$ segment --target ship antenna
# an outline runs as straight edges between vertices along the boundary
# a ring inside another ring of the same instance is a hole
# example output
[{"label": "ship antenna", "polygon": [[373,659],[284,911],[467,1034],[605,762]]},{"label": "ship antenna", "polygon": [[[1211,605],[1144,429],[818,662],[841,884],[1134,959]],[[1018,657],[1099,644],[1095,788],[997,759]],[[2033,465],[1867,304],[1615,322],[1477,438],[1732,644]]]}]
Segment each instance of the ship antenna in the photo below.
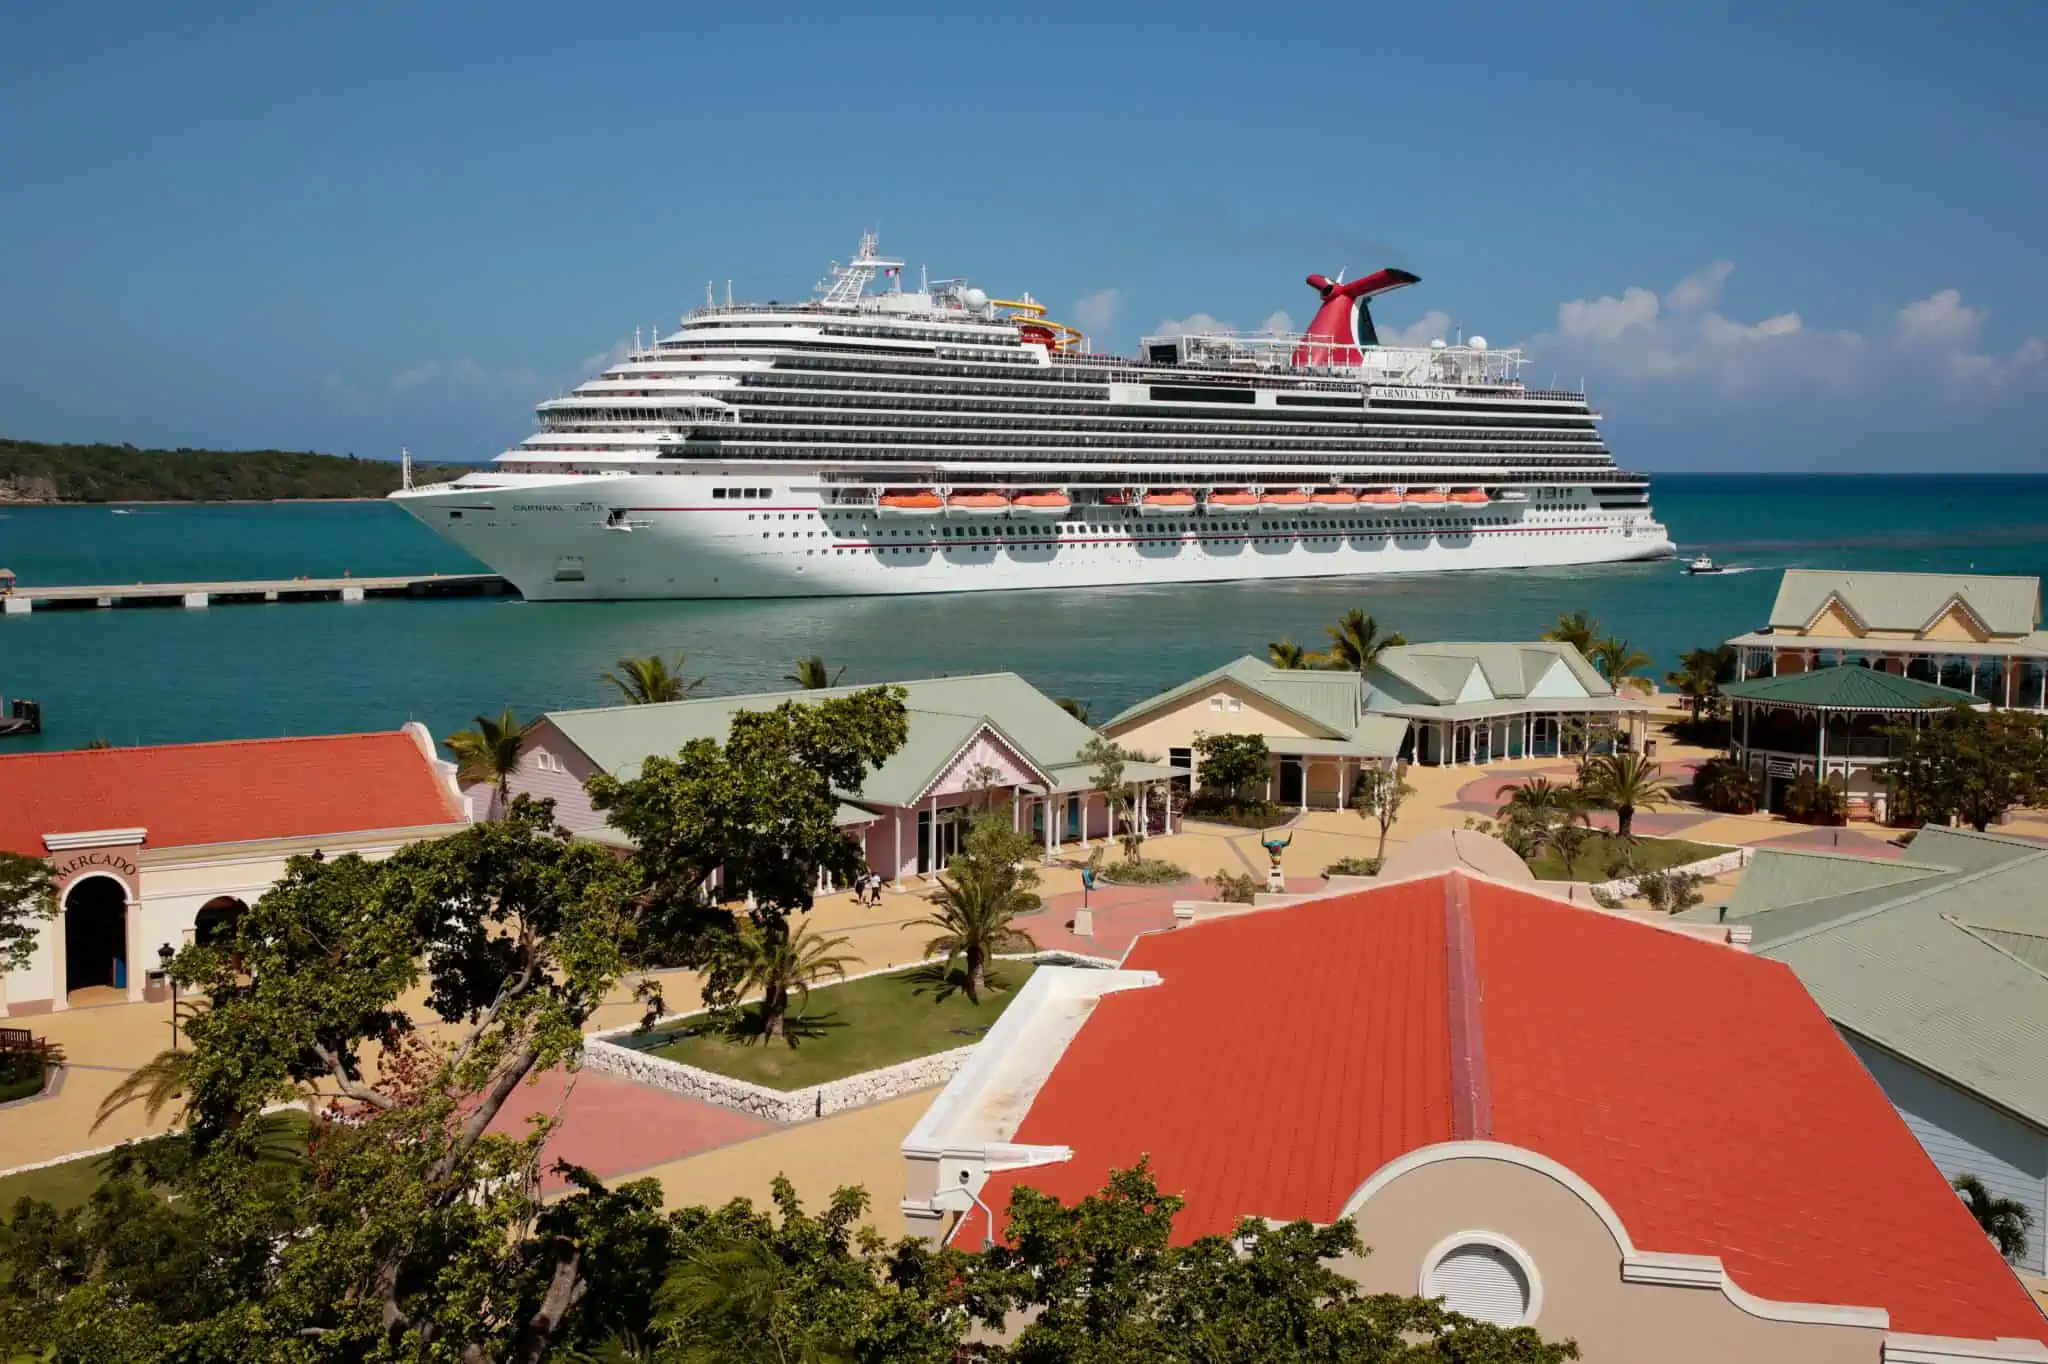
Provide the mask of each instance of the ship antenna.
[{"label": "ship antenna", "polygon": [[707,309],[715,307],[714,282],[707,279],[706,304]]},{"label": "ship antenna", "polygon": [[732,299],[732,281],[728,278],[726,289],[726,305],[729,309],[733,306]]},{"label": "ship antenna", "polygon": [[413,487],[412,462],[408,448],[402,447],[401,452],[401,463],[402,489],[410,491]]}]

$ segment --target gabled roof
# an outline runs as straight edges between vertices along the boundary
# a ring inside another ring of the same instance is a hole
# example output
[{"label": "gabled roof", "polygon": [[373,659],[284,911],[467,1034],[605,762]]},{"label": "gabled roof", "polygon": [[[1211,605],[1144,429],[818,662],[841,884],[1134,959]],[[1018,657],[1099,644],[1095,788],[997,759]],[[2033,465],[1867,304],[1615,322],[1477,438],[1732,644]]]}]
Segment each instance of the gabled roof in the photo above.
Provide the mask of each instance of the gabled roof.
[{"label": "gabled roof", "polygon": [[1356,674],[1315,669],[1281,669],[1248,654],[1129,707],[1104,723],[1107,730],[1192,697],[1208,695],[1224,683],[1233,683],[1265,699],[1326,738],[1349,738],[1359,719],[1358,684]]},{"label": "gabled roof", "polygon": [[1991,634],[2027,635],[2040,624],[2039,578],[2022,576],[1963,575],[1792,569],[1785,572],[1769,620],[1774,631],[1804,631],[1821,613],[1830,598],[1838,599],[1857,621],[1869,629],[1919,632],[1933,623],[1953,599],[1960,598]]},{"label": "gabled roof", "polygon": [[[1095,733],[1013,672],[895,682],[905,690],[908,725],[905,744],[869,776],[855,796],[862,801],[901,806],[914,800],[985,727],[1044,775],[1074,762]],[[631,777],[648,755],[671,755],[696,738],[725,742],[736,712],[770,710],[788,701],[812,702],[849,696],[867,689],[870,684],[695,699],[647,706],[620,706],[549,712],[545,718],[593,762],[613,775]]]},{"label": "gabled roof", "polygon": [[1382,693],[1390,704],[1422,702],[1441,706],[1457,703],[1474,669],[1478,670],[1493,700],[1522,700],[1561,662],[1586,698],[1613,697],[1614,689],[1572,644],[1562,642],[1536,641],[1513,643],[1438,643],[1396,646],[1383,653],[1375,673],[1368,678],[1372,705]]},{"label": "gabled roof", "polygon": [[1959,704],[1981,706],[1987,702],[1969,693],[1874,668],[1851,664],[1721,684],[1720,693],[1728,698],[1815,709],[1863,711],[1902,711],[1938,709]]},{"label": "gabled roof", "polygon": [[[1045,1077],[1008,1140],[1025,1149],[1071,1148],[1071,1159],[992,1174],[980,1199],[999,1211],[1020,1184],[1076,1201],[1146,1154],[1162,1190],[1186,1198],[1175,1237],[1227,1234],[1243,1216],[1331,1222],[1373,1174],[1407,1152],[1460,1139],[1505,1142],[1563,1163],[1604,1196],[1641,1250],[1718,1257],[1738,1287],[1773,1301],[1885,1308],[1893,1331],[1974,1338],[2048,1338],[2048,1326],[1878,1088],[1790,970],[1724,945],[1571,906],[1509,886],[1452,873],[1142,936],[1122,963],[1126,973],[1157,972],[1160,984],[1102,995]],[[1242,1001],[1259,1000],[1259,1026],[1247,1028]]]},{"label": "gabled roof", "polygon": [[265,840],[461,825],[465,818],[451,788],[445,784],[424,742],[407,731],[32,753],[0,757],[0,850],[45,857],[44,835],[143,828],[145,850]]},{"label": "gabled roof", "polygon": [[[2048,882],[2048,845],[1960,830],[1928,828],[1915,837],[1898,883],[1883,885],[1870,870],[1847,867],[1848,859],[1778,850],[1759,851],[1729,912],[1753,927],[1752,949],[1792,967],[1837,1025],[2044,1129],[2048,1129],[2048,978],[2041,970],[2048,912],[2039,889]],[[1814,893],[1832,882],[1832,895]]]}]

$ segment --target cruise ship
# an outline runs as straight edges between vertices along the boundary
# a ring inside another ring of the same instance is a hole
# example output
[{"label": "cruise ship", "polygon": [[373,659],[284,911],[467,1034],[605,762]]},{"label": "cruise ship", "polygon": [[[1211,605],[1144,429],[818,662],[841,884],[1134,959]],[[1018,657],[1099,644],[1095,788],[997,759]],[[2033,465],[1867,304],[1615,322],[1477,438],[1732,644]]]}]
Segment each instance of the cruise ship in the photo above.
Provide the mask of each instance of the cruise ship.
[{"label": "cruise ship", "polygon": [[1615,467],[1584,392],[1527,388],[1519,349],[1490,349],[1481,336],[1420,347],[1380,344],[1369,301],[1419,277],[1387,268],[1350,282],[1307,276],[1320,304],[1307,332],[1178,334],[1145,338],[1138,358],[1102,354],[1028,295],[1003,300],[959,278],[905,287],[902,261],[882,256],[872,233],[800,303],[706,304],[566,395],[539,404],[535,432],[478,473],[392,495],[408,512],[538,600],[830,596],[1279,579],[1576,565],[1672,557],[1675,545],[1650,508],[1647,478]]}]

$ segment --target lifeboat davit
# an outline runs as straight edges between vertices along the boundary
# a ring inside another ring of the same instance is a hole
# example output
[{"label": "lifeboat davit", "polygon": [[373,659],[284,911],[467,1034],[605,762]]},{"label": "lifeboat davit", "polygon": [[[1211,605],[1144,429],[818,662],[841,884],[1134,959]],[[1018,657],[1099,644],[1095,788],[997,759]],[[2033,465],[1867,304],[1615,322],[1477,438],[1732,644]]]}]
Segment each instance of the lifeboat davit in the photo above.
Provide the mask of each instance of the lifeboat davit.
[{"label": "lifeboat davit", "polygon": [[1259,503],[1258,494],[1246,489],[1223,489],[1210,492],[1206,503],[1212,510],[1230,513],[1245,513],[1255,510]]},{"label": "lifeboat davit", "polygon": [[1274,489],[1262,493],[1259,505],[1261,512],[1285,513],[1302,511],[1310,505],[1309,495],[1297,489]]},{"label": "lifeboat davit", "polygon": [[1139,508],[1141,516],[1179,516],[1191,514],[1196,510],[1197,499],[1191,490],[1180,489],[1143,494]]},{"label": "lifeboat davit", "polygon": [[1408,492],[1405,498],[1406,505],[1417,506],[1442,506],[1449,500],[1441,489],[1428,488]]},{"label": "lifeboat davit", "polygon": [[1390,490],[1375,490],[1364,494],[1358,499],[1362,505],[1374,507],[1395,507],[1401,505],[1402,499],[1401,493]]},{"label": "lifeboat davit", "polygon": [[945,500],[945,506],[948,513],[975,516],[998,516],[1007,513],[1011,507],[1011,500],[1002,494],[990,492],[955,493]]},{"label": "lifeboat davit", "polygon": [[1013,513],[1027,516],[1053,518],[1066,516],[1072,509],[1072,501],[1065,493],[1056,491],[1022,493],[1013,499],[1011,505]]},{"label": "lifeboat davit", "polygon": [[1449,498],[1450,502],[1462,505],[1486,505],[1490,500],[1488,496],[1482,489],[1462,489],[1452,493]]},{"label": "lifeboat davit", "polygon": [[922,518],[935,516],[944,510],[944,502],[936,493],[929,490],[888,491],[878,499],[877,509],[880,516],[895,518]]},{"label": "lifeboat davit", "polygon": [[1337,512],[1355,509],[1359,501],[1358,495],[1347,489],[1330,489],[1316,492],[1311,498],[1311,505],[1315,510]]}]

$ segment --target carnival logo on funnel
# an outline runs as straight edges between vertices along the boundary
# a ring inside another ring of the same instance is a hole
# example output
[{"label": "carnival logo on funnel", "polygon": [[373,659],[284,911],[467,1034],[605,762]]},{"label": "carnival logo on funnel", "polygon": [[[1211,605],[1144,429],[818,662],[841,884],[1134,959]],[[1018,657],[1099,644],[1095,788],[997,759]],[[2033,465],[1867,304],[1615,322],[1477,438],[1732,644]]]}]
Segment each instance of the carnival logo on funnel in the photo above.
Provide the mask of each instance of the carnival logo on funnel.
[{"label": "carnival logo on funnel", "polygon": [[1404,270],[1388,268],[1348,283],[1332,281],[1320,274],[1308,274],[1305,282],[1318,293],[1323,302],[1307,331],[1308,342],[1296,350],[1296,364],[1342,365],[1363,363],[1363,348],[1379,345],[1368,303],[1369,298],[1419,282],[1419,277]]}]

